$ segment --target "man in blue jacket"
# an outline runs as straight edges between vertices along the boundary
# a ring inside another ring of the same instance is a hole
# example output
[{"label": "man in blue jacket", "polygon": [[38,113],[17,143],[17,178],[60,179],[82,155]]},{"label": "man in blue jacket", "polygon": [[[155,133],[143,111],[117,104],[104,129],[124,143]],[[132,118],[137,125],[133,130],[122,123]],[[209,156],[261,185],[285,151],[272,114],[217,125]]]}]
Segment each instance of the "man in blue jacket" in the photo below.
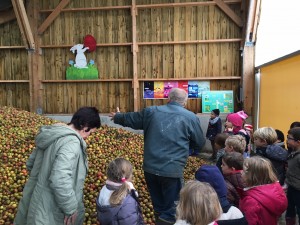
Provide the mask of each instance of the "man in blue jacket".
[{"label": "man in blue jacket", "polygon": [[204,146],[205,141],[198,117],[192,112],[184,108],[186,104],[188,95],[184,89],[174,88],[169,93],[169,100],[168,104],[160,106],[154,106],[148,107],[139,112],[120,113],[117,108],[117,113],[111,113],[113,121],[117,124],[135,129],[139,129],[144,131],[144,155],[143,168],[146,181],[153,205],[156,218],[156,225],[174,224],[175,220],[176,204],[179,199],[179,193],[183,183],[183,173],[189,153],[189,147],[192,146],[200,149]]}]

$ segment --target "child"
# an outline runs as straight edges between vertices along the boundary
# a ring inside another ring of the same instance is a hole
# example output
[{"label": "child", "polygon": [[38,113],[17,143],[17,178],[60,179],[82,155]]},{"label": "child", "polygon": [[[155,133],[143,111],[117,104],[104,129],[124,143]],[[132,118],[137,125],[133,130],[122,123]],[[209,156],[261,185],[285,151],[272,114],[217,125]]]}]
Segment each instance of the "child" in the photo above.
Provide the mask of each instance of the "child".
[{"label": "child", "polygon": [[285,149],[285,138],[283,132],[281,130],[275,129],[275,131],[277,135],[277,142],[276,140],[275,144],[278,145],[284,149]]},{"label": "child", "polygon": [[220,133],[216,135],[214,143],[215,146],[214,146],[217,151],[216,161],[218,161],[220,157],[224,155],[225,153],[225,149],[224,151],[225,146],[225,142],[226,140],[229,136],[229,134],[227,133]]},{"label": "child", "polygon": [[288,157],[288,169],[286,175],[286,182],[288,185],[287,193],[288,201],[288,206],[286,214],[286,224],[289,225],[293,225],[295,224],[296,216],[296,210],[298,215],[298,219],[300,219],[300,127],[295,127],[297,128],[293,128],[288,131],[287,142],[288,147],[292,150],[290,155]]},{"label": "child", "polygon": [[207,130],[206,137],[210,140],[213,152],[212,155],[210,159],[214,160],[216,159],[217,151],[215,148],[214,143],[215,138],[217,134],[221,133],[222,129],[222,123],[220,117],[219,118],[220,110],[218,109],[213,109],[211,112]]},{"label": "child", "polygon": [[[299,121],[295,121],[290,124],[290,129],[297,127],[300,127],[300,122]],[[292,149],[287,146],[288,150],[288,154],[289,154],[294,150]]]},{"label": "child", "polygon": [[244,181],[242,179],[242,175],[243,165],[244,159],[242,154],[237,152],[229,152],[231,153],[227,153],[223,156],[222,163],[222,170],[226,183],[228,194],[227,193],[227,198],[234,206],[239,207],[239,204],[240,196],[242,192],[245,187]]},{"label": "child", "polygon": [[246,142],[246,145],[245,150],[243,154],[245,158],[250,157],[250,153],[248,145],[250,144],[250,136],[249,131],[246,130],[248,129],[244,129],[245,120],[249,117],[248,116],[244,111],[239,111],[239,112],[228,114],[225,124],[225,128],[224,132],[234,135],[238,135],[237,134],[241,135],[245,138]]},{"label": "child", "polygon": [[203,183],[195,180],[187,182],[185,186],[181,189],[180,194],[180,199],[178,205],[176,209],[176,214],[177,220],[174,225],[214,225],[218,223],[213,222],[218,219],[221,215],[222,211],[217,195],[213,188],[209,184]]},{"label": "child", "polygon": [[249,225],[277,225],[277,220],[286,209],[287,207],[287,199],[285,194],[282,188],[278,182],[276,175],[272,169],[272,165],[268,159],[259,156],[255,156],[250,158],[245,159],[243,166],[243,172],[242,177],[245,182],[246,187],[242,198],[240,202],[240,209],[245,215]]},{"label": "child", "polygon": [[195,174],[195,178],[200,181],[209,183],[214,189],[216,192],[218,196],[223,212],[217,222],[220,225],[226,224],[231,225],[242,225],[247,224],[247,222],[244,216],[240,210],[236,207],[231,205],[230,203],[227,199],[227,190],[225,182],[223,177],[221,173],[217,167],[212,165],[202,165],[197,171]]},{"label": "child", "polygon": [[268,158],[271,162],[274,168],[279,180],[280,184],[282,185],[284,184],[286,169],[286,164],[288,153],[286,150],[279,146],[275,144],[277,140],[277,135],[275,131],[272,127],[263,127],[256,130],[253,135],[254,139],[254,144],[256,147],[256,154],[263,157]]},{"label": "child", "polygon": [[[246,146],[246,142],[244,137],[240,135],[232,135],[227,138],[225,142],[225,153],[228,152],[238,152],[242,154],[243,154]],[[216,165],[220,170],[222,173],[222,167],[221,169],[222,162],[222,158],[224,157],[220,157],[217,162]]]},{"label": "child", "polygon": [[243,111],[238,111],[240,112],[232,113],[228,114],[226,120],[225,124],[225,128],[224,132],[227,132],[235,135],[240,133],[238,132],[243,129],[243,126],[245,121],[248,117],[248,115]]},{"label": "child", "polygon": [[133,169],[131,164],[128,160],[121,158],[117,158],[110,162],[107,169],[107,174],[108,180],[106,181],[106,185],[102,188],[96,201],[97,207],[97,218],[101,225],[119,224],[126,225],[144,225],[141,210],[137,198],[137,193],[134,188],[131,182],[132,178],[132,171]]}]

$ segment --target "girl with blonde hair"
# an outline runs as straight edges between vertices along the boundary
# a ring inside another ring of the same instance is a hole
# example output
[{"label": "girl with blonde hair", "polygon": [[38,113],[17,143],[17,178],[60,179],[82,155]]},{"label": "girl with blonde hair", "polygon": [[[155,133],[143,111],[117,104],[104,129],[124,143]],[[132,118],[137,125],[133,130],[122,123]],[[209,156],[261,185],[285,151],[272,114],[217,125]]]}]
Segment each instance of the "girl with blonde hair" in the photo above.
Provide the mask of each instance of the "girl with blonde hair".
[{"label": "girl with blonde hair", "polygon": [[106,181],[106,185],[102,188],[96,201],[97,207],[97,218],[101,225],[109,225],[113,224],[126,225],[144,225],[141,210],[137,199],[138,195],[132,183],[131,184],[132,178],[133,168],[131,163],[127,160],[122,158],[117,158],[110,162],[107,169],[107,174],[108,180]]},{"label": "girl with blonde hair", "polygon": [[245,215],[249,225],[261,225],[265,224],[272,225],[277,225],[277,220],[286,209],[287,207],[287,199],[285,194],[282,188],[279,183],[276,175],[273,170],[271,162],[267,159],[259,156],[255,156],[250,158],[245,159],[243,166],[243,170],[242,177],[245,183],[246,187],[244,190],[245,191],[240,202],[240,209]]},{"label": "girl with blonde hair", "polygon": [[218,197],[215,191],[209,184],[204,182],[200,182],[195,180],[196,181],[190,181],[184,186],[180,192],[180,199],[176,211],[177,222],[173,225],[210,225],[217,224],[215,221],[219,218],[222,212],[222,209],[219,202]]}]

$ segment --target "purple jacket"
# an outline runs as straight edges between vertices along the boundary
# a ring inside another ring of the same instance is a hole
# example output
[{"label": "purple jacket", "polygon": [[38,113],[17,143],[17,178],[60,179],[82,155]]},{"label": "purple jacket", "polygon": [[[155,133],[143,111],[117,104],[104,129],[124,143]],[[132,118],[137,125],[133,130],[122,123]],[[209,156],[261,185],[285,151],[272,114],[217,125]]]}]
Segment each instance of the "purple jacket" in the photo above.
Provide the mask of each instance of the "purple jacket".
[{"label": "purple jacket", "polygon": [[139,205],[135,197],[133,192],[130,193],[132,194],[128,194],[123,201],[121,205],[113,206],[102,206],[99,204],[98,197],[96,201],[97,209],[97,218],[101,225],[144,225],[144,223],[141,210]]}]

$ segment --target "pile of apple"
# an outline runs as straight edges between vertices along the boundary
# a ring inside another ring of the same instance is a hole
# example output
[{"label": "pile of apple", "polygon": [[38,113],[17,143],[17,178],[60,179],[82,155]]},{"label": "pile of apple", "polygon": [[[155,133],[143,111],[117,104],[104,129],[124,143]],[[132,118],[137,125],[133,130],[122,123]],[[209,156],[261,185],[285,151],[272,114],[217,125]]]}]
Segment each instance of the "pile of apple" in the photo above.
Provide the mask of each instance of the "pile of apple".
[{"label": "pile of apple", "polygon": [[[4,224],[11,225],[17,210],[19,200],[22,196],[22,191],[28,177],[26,169],[26,161],[34,148],[34,139],[40,126],[52,124],[58,122],[46,117],[9,107],[0,107],[0,225]],[[84,197],[86,212],[85,224],[98,224],[96,214],[96,205],[95,201],[101,188],[105,184],[106,176],[106,169],[109,162],[117,157],[122,157],[128,159],[134,166],[134,184],[139,194],[140,203],[146,224],[155,224],[153,209],[145,181],[142,169],[143,155],[143,135],[136,134],[122,129],[118,129],[106,126],[102,126],[86,140],[88,147],[89,172],[85,182]],[[205,162],[201,159],[194,157],[189,157],[187,165],[184,174],[185,180],[194,179],[194,173]]]}]

